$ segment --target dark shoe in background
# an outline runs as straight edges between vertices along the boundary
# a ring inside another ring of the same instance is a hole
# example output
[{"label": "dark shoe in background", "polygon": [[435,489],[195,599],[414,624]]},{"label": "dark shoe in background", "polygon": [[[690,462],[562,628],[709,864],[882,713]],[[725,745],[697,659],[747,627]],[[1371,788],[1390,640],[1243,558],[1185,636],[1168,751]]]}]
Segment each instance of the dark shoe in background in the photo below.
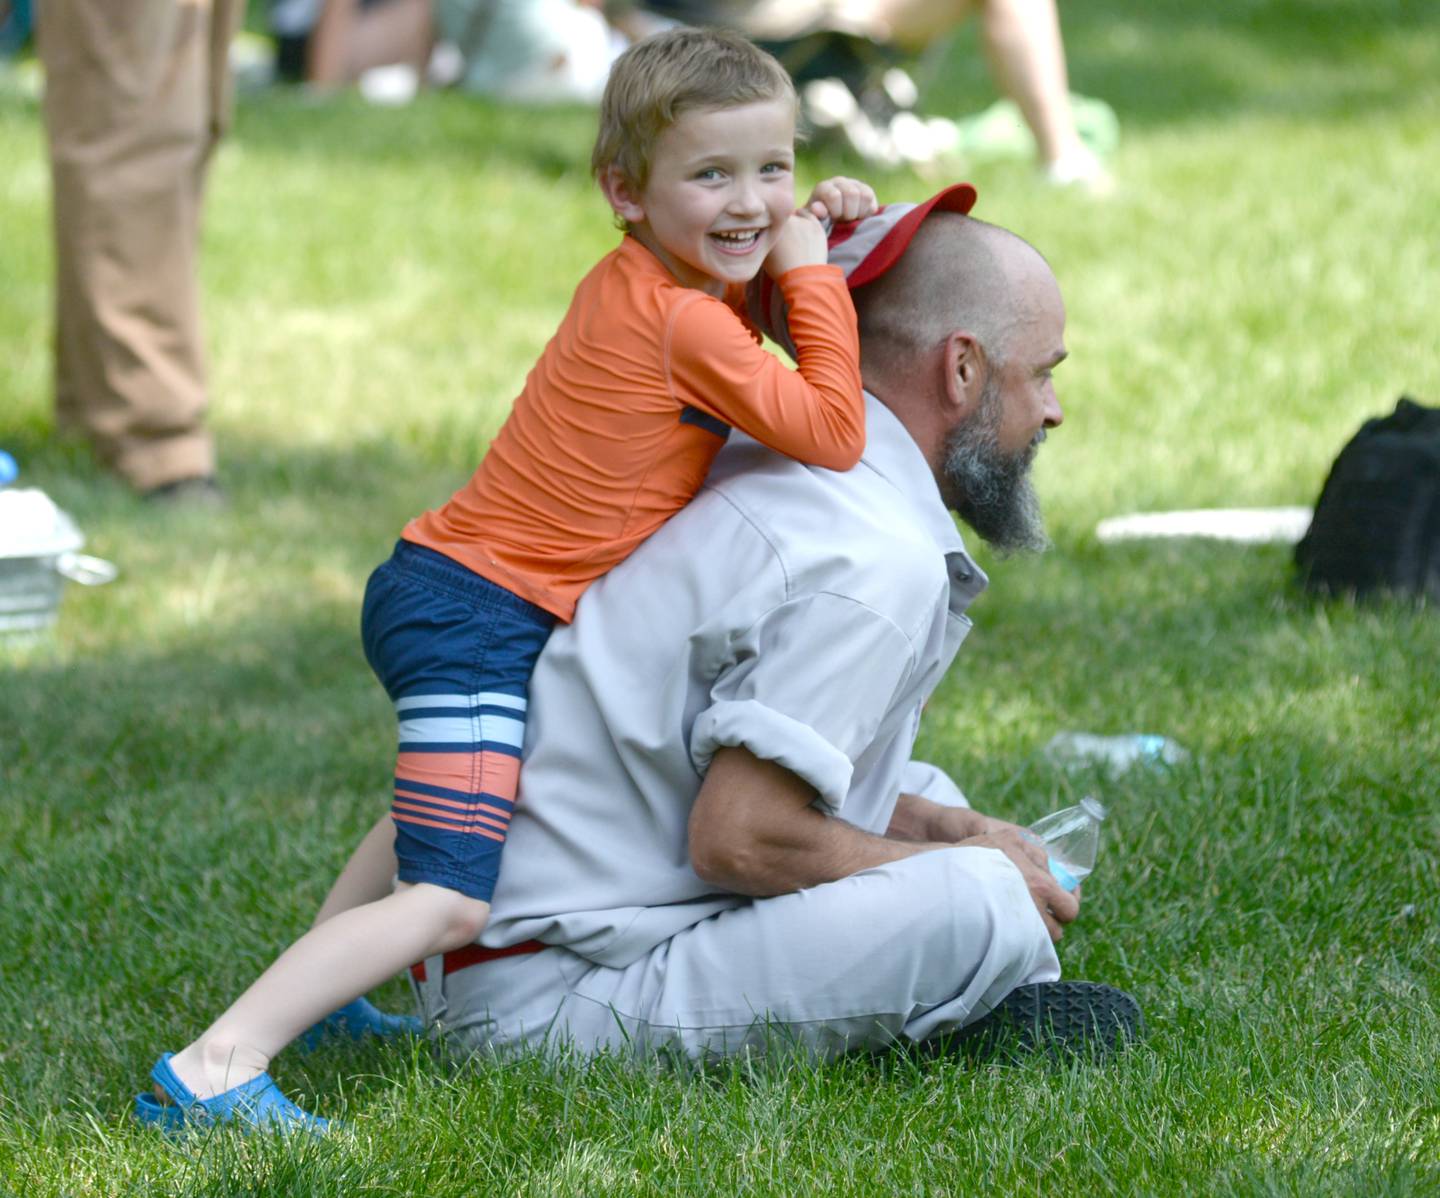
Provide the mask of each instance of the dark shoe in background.
[{"label": "dark shoe in background", "polygon": [[213,476],[202,476],[176,480],[151,489],[143,493],[143,498],[153,506],[171,509],[206,509],[215,510],[225,507],[228,502],[227,496]]}]

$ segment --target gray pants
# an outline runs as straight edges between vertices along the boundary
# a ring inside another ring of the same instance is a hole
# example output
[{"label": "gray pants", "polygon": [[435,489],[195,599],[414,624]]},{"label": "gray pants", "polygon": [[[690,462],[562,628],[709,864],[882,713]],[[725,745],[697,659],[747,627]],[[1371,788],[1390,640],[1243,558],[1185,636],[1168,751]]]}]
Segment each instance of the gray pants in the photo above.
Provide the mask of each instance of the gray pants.
[{"label": "gray pants", "polygon": [[658,1052],[697,1059],[783,1046],[826,1058],[851,1050],[922,1040],[977,1020],[1017,985],[1060,977],[1055,951],[1018,870],[997,849],[957,848],[930,852],[803,891],[752,902],[690,926],[624,968],[603,967],[561,947],[487,962],[442,977],[438,958],[427,963],[427,981],[417,986],[422,1015],[461,1050],[572,1049],[585,1057],[609,1049],[647,1056]]}]

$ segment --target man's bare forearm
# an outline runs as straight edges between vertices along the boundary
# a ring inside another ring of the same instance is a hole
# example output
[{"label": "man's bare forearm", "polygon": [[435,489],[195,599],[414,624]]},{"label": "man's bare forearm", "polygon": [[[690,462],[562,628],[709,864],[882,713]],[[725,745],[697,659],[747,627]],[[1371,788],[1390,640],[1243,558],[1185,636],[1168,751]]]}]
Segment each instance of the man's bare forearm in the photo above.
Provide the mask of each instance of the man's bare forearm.
[{"label": "man's bare forearm", "polygon": [[859,872],[942,846],[876,836],[845,822],[809,808],[806,816],[796,820],[793,836],[771,835],[754,838],[742,846],[734,845],[711,858],[704,858],[705,868],[697,861],[696,869],[702,878],[730,891],[755,897],[783,894],[847,877]]},{"label": "man's bare forearm", "polygon": [[689,832],[691,860],[697,875],[718,888],[755,897],[789,893],[922,853],[962,843],[1003,852],[1020,872],[1052,938],[1058,940],[1079,911],[1078,896],[1061,890],[1047,867],[1044,849],[1020,828],[964,808],[947,807],[908,793],[900,796],[885,836],[876,836],[812,809],[815,791],[793,773],[740,747],[717,752],[692,810]]},{"label": "man's bare forearm", "polygon": [[900,793],[886,835],[891,838],[907,841],[953,843],[984,833],[991,821],[969,808],[944,806],[914,794]]},{"label": "man's bare forearm", "polygon": [[917,838],[875,835],[813,809],[814,791],[796,775],[772,762],[757,759],[745,749],[726,749],[716,754],[692,813],[689,838],[692,866],[702,879],[726,890],[757,897],[788,893],[944,846]]}]

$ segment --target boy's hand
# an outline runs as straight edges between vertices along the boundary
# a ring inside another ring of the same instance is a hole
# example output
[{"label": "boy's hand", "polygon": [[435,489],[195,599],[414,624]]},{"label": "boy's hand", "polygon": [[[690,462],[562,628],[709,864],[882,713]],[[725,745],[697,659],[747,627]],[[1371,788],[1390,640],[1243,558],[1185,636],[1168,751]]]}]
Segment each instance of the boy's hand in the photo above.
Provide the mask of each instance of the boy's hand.
[{"label": "boy's hand", "polygon": [[774,279],[788,271],[802,266],[826,264],[828,255],[828,245],[825,230],[815,215],[803,209],[791,214],[764,262],[764,271]]},{"label": "boy's hand", "polygon": [[836,222],[848,222],[865,218],[875,213],[879,206],[873,189],[861,181],[841,176],[837,176],[817,184],[806,204],[806,209],[821,219],[827,217]]}]

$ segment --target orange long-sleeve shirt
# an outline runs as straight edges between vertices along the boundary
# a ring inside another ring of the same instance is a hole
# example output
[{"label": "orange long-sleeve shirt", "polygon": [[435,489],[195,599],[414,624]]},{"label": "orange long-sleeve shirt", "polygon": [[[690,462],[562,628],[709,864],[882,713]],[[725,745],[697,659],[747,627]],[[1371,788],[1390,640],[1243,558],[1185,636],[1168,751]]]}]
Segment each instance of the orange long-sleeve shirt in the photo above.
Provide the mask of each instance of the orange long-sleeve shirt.
[{"label": "orange long-sleeve shirt", "polygon": [[[789,308],[788,324],[800,358],[794,371],[763,349],[759,335],[729,303],[680,285],[648,249],[628,236],[583,279],[561,325],[530,373],[512,411],[472,478],[444,505],[409,522],[402,536],[437,551],[567,621],[584,587],[617,564],[697,492],[731,425],[798,461],[846,470],[858,461],[866,440],[855,313],[840,268],[824,265],[796,268],[777,280]],[[739,306],[741,291],[726,297]]]}]

